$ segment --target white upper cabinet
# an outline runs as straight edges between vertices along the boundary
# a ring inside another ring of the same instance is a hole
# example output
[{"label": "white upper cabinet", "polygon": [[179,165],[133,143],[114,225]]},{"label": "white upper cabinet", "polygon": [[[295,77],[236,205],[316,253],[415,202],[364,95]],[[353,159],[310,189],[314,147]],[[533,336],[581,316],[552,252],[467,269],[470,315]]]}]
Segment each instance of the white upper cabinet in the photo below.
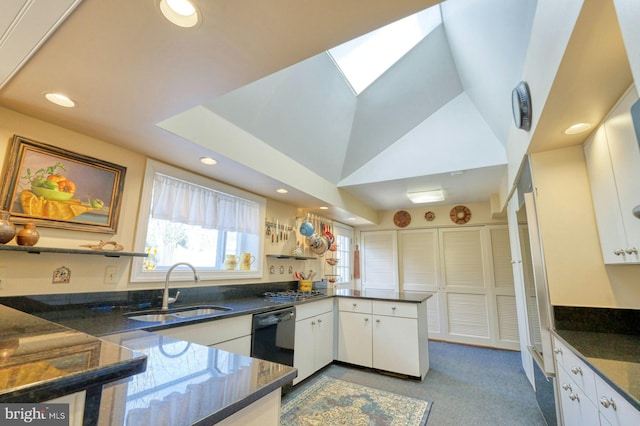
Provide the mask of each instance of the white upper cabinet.
[{"label": "white upper cabinet", "polygon": [[639,99],[633,87],[621,100],[605,121],[585,144],[585,154],[604,263],[609,264],[640,263],[640,219],[633,215],[634,208],[640,205],[640,151],[630,112],[631,105]]}]

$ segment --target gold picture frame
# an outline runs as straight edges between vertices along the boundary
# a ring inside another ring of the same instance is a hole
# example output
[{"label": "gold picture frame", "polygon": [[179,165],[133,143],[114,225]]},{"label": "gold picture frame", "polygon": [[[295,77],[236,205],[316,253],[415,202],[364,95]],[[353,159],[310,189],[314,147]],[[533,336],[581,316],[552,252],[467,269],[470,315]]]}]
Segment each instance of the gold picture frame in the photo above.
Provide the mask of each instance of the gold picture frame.
[{"label": "gold picture frame", "polygon": [[5,179],[0,189],[0,207],[11,213],[11,220],[16,223],[36,222],[37,226],[112,234],[116,233],[126,168],[121,166],[54,146],[15,135],[12,141],[4,172]]}]

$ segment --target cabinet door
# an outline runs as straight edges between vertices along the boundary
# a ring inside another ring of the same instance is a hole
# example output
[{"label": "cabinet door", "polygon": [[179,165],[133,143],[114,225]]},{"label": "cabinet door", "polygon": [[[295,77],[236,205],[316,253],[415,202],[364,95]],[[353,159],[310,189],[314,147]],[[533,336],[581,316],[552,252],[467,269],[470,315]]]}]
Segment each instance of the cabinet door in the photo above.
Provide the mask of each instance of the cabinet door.
[{"label": "cabinet door", "polygon": [[399,259],[401,288],[405,291],[422,291],[433,295],[427,302],[428,328],[429,335],[433,338],[441,338],[443,332],[441,328],[439,301],[441,295],[438,290],[440,285],[438,270],[439,259],[438,238],[438,229],[422,229],[420,230],[404,230],[398,232]]},{"label": "cabinet door", "polygon": [[395,231],[376,231],[374,232],[362,232],[361,237],[362,245],[361,249],[362,265],[362,289],[398,290],[397,236]]},{"label": "cabinet door", "polygon": [[[640,220],[633,215],[633,210],[636,206],[640,206],[640,151],[630,112],[630,108],[638,98],[636,91],[632,89],[627,94],[614,109],[604,123],[611,159],[613,166],[622,219],[626,235],[627,244],[623,249],[628,250],[634,249],[640,250]],[[627,262],[640,262],[640,256],[637,251],[633,253],[627,252],[626,256]]]},{"label": "cabinet door", "polygon": [[417,377],[421,375],[419,365],[419,343],[417,319],[392,317],[373,315],[373,368],[399,373]]},{"label": "cabinet door", "polygon": [[601,125],[585,145],[585,157],[590,184],[594,209],[604,264],[626,263],[626,252],[623,251],[626,245],[626,237],[621,214],[613,168],[611,161],[605,128]]},{"label": "cabinet door", "polygon": [[333,361],[334,331],[334,317],[333,312],[328,312],[317,316],[317,326],[315,336],[315,345],[316,349],[315,356],[315,371],[329,364]]},{"label": "cabinet door", "polygon": [[560,388],[560,401],[562,412],[563,424],[566,426],[599,426],[600,422],[598,410],[596,406],[589,400],[582,389],[570,378],[563,368],[558,368],[558,381]]},{"label": "cabinet door", "polygon": [[338,353],[338,359],[341,361],[367,367],[372,367],[372,338],[371,315],[348,312],[339,312]]},{"label": "cabinet door", "polygon": [[315,328],[317,327],[316,318],[312,317],[296,322],[295,327],[294,363],[294,367],[298,369],[298,375],[294,381],[294,385],[308,377],[315,372],[314,364],[315,350]]},{"label": "cabinet door", "polygon": [[486,345],[490,344],[490,333],[488,299],[482,238],[482,230],[478,227],[440,229],[441,270],[442,278],[440,307],[444,321],[443,326],[447,334],[446,339],[463,343],[480,344]]}]

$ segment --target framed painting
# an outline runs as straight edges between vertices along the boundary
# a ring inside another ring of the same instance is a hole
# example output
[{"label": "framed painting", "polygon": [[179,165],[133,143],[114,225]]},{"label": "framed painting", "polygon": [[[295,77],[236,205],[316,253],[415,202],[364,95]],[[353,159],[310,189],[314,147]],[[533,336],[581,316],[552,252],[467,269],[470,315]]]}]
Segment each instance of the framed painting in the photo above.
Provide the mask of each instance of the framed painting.
[{"label": "framed painting", "polygon": [[0,188],[0,205],[2,209],[10,212],[12,221],[16,223],[35,222],[38,226],[112,234],[116,232],[126,168],[118,165],[15,135],[11,144],[5,167],[4,179]]}]

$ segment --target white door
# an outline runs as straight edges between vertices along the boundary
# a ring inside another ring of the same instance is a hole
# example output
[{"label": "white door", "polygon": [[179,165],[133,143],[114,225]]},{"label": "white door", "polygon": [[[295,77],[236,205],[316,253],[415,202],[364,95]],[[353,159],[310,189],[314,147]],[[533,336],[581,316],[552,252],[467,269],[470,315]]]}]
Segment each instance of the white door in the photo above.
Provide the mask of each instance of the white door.
[{"label": "white door", "polygon": [[490,333],[488,299],[481,230],[480,226],[460,228],[440,229],[441,267],[441,288],[442,300],[440,306],[442,312],[443,328],[447,335],[447,340],[465,343],[490,345]]},{"label": "white door", "polygon": [[490,312],[494,316],[491,320],[492,327],[491,334],[495,345],[503,348],[516,350],[520,349],[519,340],[518,320],[512,263],[510,239],[508,226],[487,226],[489,237],[493,279],[489,280],[490,285],[493,284],[493,288],[489,288],[489,292],[492,296],[490,300]]},{"label": "white door", "polygon": [[438,229],[421,229],[419,230],[404,230],[398,232],[399,259],[400,281],[400,289],[406,291],[418,291],[433,294],[427,302],[427,313],[428,331],[430,338],[441,339],[440,302],[438,264],[439,264],[438,247]]},{"label": "white door", "polygon": [[398,287],[397,236],[396,231],[361,232],[362,282],[362,290],[382,290],[397,291]]}]

